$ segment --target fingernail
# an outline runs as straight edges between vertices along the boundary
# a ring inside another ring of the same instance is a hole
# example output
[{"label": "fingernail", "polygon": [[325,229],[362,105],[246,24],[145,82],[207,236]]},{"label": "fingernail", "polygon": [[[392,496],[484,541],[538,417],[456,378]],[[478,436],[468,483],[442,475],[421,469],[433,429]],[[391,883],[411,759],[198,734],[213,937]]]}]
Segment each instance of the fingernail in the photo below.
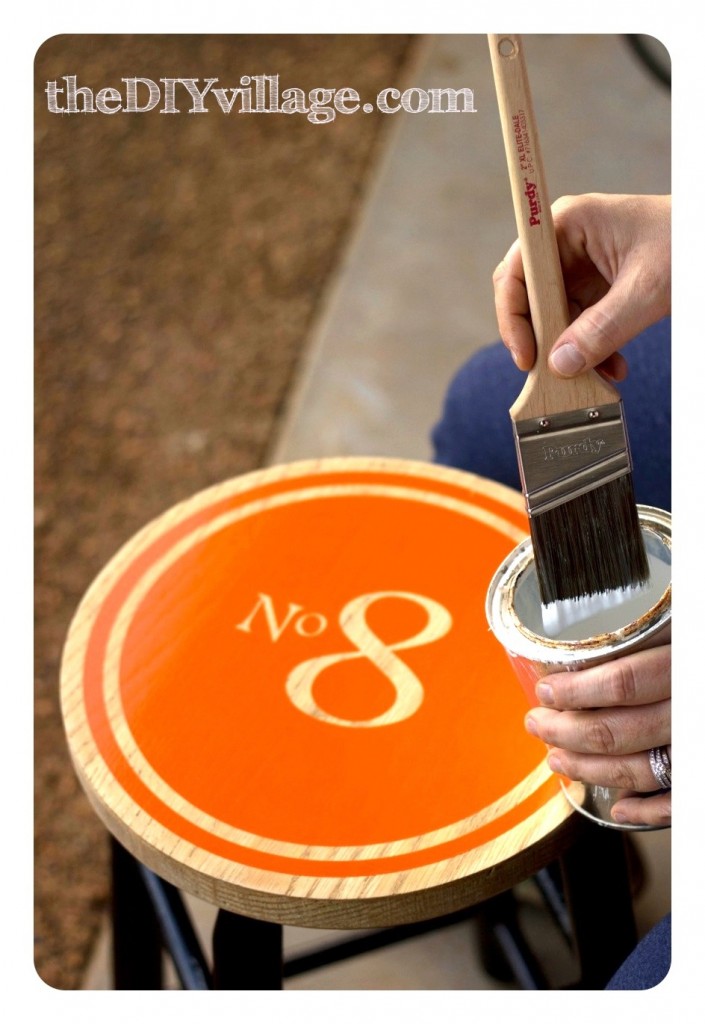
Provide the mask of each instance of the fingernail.
[{"label": "fingernail", "polygon": [[539,683],[536,688],[536,694],[539,700],[544,704],[549,704],[551,705],[555,703],[554,695],[552,686],[546,683]]},{"label": "fingernail", "polygon": [[568,375],[573,375],[578,373],[585,368],[586,362],[581,352],[572,343],[566,343],[556,350],[552,355],[549,360],[551,367],[561,374]]},{"label": "fingernail", "polygon": [[525,719],[525,727],[528,732],[535,736],[538,736],[538,731],[536,725],[534,721],[530,716]]},{"label": "fingernail", "polygon": [[548,762],[549,766],[554,773],[564,774],[563,766],[558,756],[554,754],[550,754],[548,758]]},{"label": "fingernail", "polygon": [[626,822],[628,820],[626,815],[621,812],[617,812],[613,814],[613,818],[616,822],[621,824]]}]

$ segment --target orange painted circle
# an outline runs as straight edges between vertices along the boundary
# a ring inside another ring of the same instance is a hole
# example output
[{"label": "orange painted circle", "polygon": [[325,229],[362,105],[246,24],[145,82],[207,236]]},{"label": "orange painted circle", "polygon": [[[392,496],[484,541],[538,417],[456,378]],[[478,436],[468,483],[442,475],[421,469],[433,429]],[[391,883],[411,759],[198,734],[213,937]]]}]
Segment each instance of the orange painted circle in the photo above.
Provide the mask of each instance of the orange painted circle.
[{"label": "orange painted circle", "polygon": [[[524,731],[525,697],[484,617],[485,590],[499,563],[527,534],[521,497],[475,477],[414,463],[325,460],[277,474],[267,470],[205,492],[149,525],[107,568],[77,615],[69,660],[81,668],[80,707],[67,714],[84,716],[98,759],[133,811],[195,848],[247,867],[341,878],[416,868],[478,847],[530,816],[556,793],[557,784],[546,768],[542,749]],[[88,755],[73,748],[77,763]]]}]

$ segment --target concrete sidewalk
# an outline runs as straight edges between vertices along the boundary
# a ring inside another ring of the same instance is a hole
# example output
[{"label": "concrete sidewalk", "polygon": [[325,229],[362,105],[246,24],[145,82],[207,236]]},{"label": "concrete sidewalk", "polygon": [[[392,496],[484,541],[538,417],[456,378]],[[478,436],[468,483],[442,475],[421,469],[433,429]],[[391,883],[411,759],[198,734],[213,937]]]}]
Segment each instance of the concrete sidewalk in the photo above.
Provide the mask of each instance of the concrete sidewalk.
[{"label": "concrete sidewalk", "polygon": [[[490,275],[516,234],[485,36],[428,36],[405,86],[473,88],[477,113],[460,116],[396,114],[386,149],[373,176],[362,214],[331,282],[311,334],[280,432],[268,454],[268,464],[335,455],[380,455],[426,459],[431,456],[429,430],[440,414],[444,391],[455,370],[478,348],[497,337]],[[551,197],[580,192],[665,193],[670,191],[670,95],[637,62],[621,36],[535,36],[526,38],[526,52]],[[284,987],[306,989],[480,989],[513,987],[491,979],[481,965],[466,925],[461,925],[302,976]],[[636,906],[642,932],[670,907],[670,830],[638,835],[648,879]],[[539,957],[560,968],[561,954],[537,909],[528,902],[529,929]],[[338,935],[285,928],[286,955],[323,946]],[[109,988],[107,929],[86,977],[84,988]],[[214,915],[214,908],[188,901],[206,940]]]}]

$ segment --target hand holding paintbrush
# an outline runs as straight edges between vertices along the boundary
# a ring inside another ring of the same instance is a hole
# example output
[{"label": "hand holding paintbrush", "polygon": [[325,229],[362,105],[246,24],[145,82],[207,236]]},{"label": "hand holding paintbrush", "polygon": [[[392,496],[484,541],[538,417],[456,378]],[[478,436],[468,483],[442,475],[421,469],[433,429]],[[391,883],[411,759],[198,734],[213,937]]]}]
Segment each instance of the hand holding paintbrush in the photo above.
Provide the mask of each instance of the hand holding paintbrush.
[{"label": "hand holding paintbrush", "polygon": [[632,468],[620,396],[616,389],[594,370],[569,380],[559,379],[548,367],[548,356],[555,341],[571,323],[520,37],[505,34],[488,37],[537,354],[523,390],[510,410],[530,524],[541,599],[545,605],[643,584],[648,577],[648,565],[641,535],[631,476]]},{"label": "hand holding paintbrush", "polygon": [[[615,380],[623,380],[627,373],[626,362],[617,350],[671,312],[671,198],[667,195],[620,195],[590,194],[564,197],[551,206],[571,316],[576,318],[557,340],[549,355],[549,369],[562,376],[573,376],[593,367]],[[500,334],[519,369],[529,371],[536,358],[535,338],[528,317],[528,303],[519,241],[514,243],[496,269],[493,278],[496,310]]]}]

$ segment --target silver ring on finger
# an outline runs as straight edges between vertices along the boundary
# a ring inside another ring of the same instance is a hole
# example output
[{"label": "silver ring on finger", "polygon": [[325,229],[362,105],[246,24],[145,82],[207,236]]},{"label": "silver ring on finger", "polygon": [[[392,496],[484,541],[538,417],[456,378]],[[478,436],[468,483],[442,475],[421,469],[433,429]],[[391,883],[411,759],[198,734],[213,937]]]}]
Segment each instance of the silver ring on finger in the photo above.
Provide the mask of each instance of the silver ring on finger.
[{"label": "silver ring on finger", "polygon": [[651,748],[649,751],[649,761],[653,776],[661,789],[671,789],[671,764],[666,746]]}]

